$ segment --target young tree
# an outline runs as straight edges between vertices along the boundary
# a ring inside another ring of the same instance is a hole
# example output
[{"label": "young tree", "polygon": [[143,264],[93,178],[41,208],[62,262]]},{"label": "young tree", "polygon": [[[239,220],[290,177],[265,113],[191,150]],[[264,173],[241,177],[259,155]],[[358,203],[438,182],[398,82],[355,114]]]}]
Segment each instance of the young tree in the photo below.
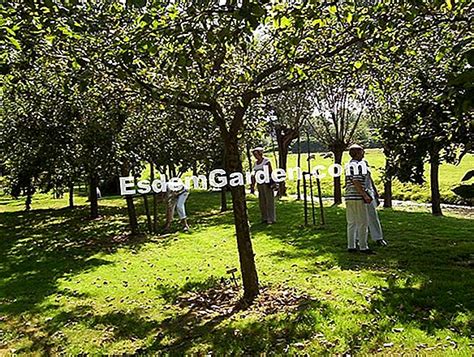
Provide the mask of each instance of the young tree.
[{"label": "young tree", "polygon": [[[154,7],[148,9],[147,16],[140,17],[131,33],[138,38],[144,38],[145,32],[147,40],[123,44],[121,69],[159,100],[181,106],[208,111],[212,114],[213,124],[219,128],[224,144],[225,163],[228,172],[243,172],[238,138],[244,127],[245,115],[252,101],[262,96],[279,93],[290,88],[300,81],[297,72],[306,65],[313,65],[313,59],[317,52],[321,63],[333,57],[360,41],[358,37],[340,35],[336,43],[318,43],[317,47],[306,41],[307,51],[294,52],[297,46],[287,47],[287,40],[305,32],[307,9],[294,7],[291,15],[289,4],[281,9],[252,4],[238,9],[217,9],[206,4],[199,6],[193,5],[189,6],[183,5],[171,7],[165,10]],[[251,300],[258,294],[258,281],[249,229],[244,187],[231,187],[233,208],[245,299]],[[261,28],[261,33],[254,31],[276,12],[273,23]],[[275,80],[278,75],[285,75],[292,72],[295,77],[284,82]],[[137,53],[146,70],[142,70],[133,65]],[[279,44],[269,51],[265,47],[274,40]],[[335,21],[330,14],[327,21]],[[163,69],[157,73],[156,68]]]},{"label": "young tree", "polygon": [[[322,77],[314,83],[311,93],[312,94],[315,111],[309,122],[313,130],[313,134],[319,142],[326,146],[334,155],[334,164],[342,165],[342,157],[344,152],[350,144],[357,140],[360,129],[360,124],[366,114],[367,104],[369,93],[364,83],[360,79],[360,74],[349,72],[339,76],[335,75]],[[342,204],[341,178],[338,176],[333,178],[334,204]]]},{"label": "young tree", "polygon": [[[267,115],[271,129],[275,136],[278,147],[278,167],[286,171],[288,158],[289,149],[292,142],[300,136],[300,129],[311,116],[314,109],[314,104],[306,87],[299,87],[292,90],[268,98],[265,106],[268,113]],[[286,196],[286,186],[284,180],[280,185],[280,196]]]}]

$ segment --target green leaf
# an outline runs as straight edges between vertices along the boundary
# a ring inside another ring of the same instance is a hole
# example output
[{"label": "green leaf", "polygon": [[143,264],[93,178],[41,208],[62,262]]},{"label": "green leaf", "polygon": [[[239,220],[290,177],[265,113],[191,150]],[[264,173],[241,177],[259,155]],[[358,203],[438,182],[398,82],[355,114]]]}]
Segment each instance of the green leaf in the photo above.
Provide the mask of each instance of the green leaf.
[{"label": "green leaf", "polygon": [[74,59],[71,64],[71,66],[74,70],[78,70],[82,67],[81,66],[76,59]]},{"label": "green leaf", "polygon": [[285,28],[291,26],[291,21],[288,17],[284,16],[280,19],[280,26],[281,28]]},{"label": "green leaf", "polygon": [[14,31],[10,28],[7,27],[5,28],[6,30],[10,35],[15,37],[16,35]]},{"label": "green leaf", "polygon": [[445,1],[446,3],[447,9],[451,11],[453,7],[452,2],[451,0],[447,0]]},{"label": "green leaf", "polygon": [[49,36],[45,36],[45,40],[51,45],[53,45],[54,41],[54,40],[56,36],[52,35],[47,35]]},{"label": "green leaf", "polygon": [[12,43],[17,50],[21,50],[21,46],[19,42],[19,41],[14,38],[10,36],[6,36],[8,40]]},{"label": "green leaf", "polygon": [[363,63],[361,61],[357,61],[354,63],[354,67],[357,69],[360,69],[362,67]]},{"label": "green leaf", "polygon": [[346,18],[347,22],[350,23],[351,23],[353,19],[353,15],[352,13],[348,13],[348,14]]}]

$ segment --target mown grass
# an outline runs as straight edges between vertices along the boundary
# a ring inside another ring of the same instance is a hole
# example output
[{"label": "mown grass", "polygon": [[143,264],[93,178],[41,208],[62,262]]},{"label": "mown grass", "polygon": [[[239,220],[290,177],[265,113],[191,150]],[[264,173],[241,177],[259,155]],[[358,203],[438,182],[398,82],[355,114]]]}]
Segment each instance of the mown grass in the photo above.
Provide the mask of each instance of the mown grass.
[{"label": "mown grass", "polygon": [[[261,353],[359,354],[459,355],[472,356],[474,292],[472,221],[458,216],[434,217],[424,211],[410,212],[383,209],[380,213],[389,247],[378,249],[375,256],[351,255],[345,251],[345,213],[343,207],[326,207],[327,224],[326,228],[304,227],[302,206],[300,202],[282,201],[278,204],[278,222],[275,226],[252,225],[253,242],[261,284],[296,288],[314,298],[303,308],[291,314],[277,313],[262,318],[238,313],[209,321],[189,318],[188,312],[175,305],[175,299],[190,290],[199,291],[214,285],[222,277],[227,278],[226,269],[239,265],[232,221],[232,212],[219,213],[219,194],[192,192],[188,205],[193,228],[191,234],[175,233],[165,237],[154,236],[128,237],[125,204],[119,197],[100,200],[102,218],[92,221],[87,219],[87,207],[82,206],[73,210],[61,208],[67,205],[67,199],[52,200],[43,195],[33,201],[33,211],[25,214],[19,201],[1,199],[0,204],[0,354],[27,353],[37,355],[63,353],[71,354],[172,353],[256,354]],[[251,222],[259,222],[258,209],[254,198],[249,199]]]}]

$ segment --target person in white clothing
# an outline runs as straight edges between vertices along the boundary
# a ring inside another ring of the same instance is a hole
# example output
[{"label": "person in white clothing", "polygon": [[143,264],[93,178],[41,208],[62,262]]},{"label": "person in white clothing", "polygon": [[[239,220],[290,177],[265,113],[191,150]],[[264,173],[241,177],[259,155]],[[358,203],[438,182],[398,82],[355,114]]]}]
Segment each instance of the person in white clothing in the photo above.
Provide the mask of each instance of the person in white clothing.
[{"label": "person in white clothing", "polygon": [[[386,246],[388,245],[383,236],[383,232],[379,217],[377,212],[377,208],[380,204],[379,195],[371,175],[369,163],[364,159],[367,166],[368,172],[365,183],[367,192],[373,199],[371,203],[367,206],[368,214],[368,227],[371,238],[374,242],[380,246]],[[365,152],[363,150],[363,157],[365,156]]]},{"label": "person in white clothing", "polygon": [[189,195],[189,192],[185,186],[184,186],[178,190],[171,190],[168,184],[166,193],[167,209],[167,215],[166,220],[165,231],[169,231],[172,222],[174,217],[175,210],[177,210],[183,229],[185,232],[189,231],[189,227],[185,208],[185,204],[187,199]]},{"label": "person in white clothing", "polygon": [[[276,219],[275,200],[274,193],[271,182],[257,183],[259,205],[261,216],[262,223],[272,224],[276,223]],[[253,154],[257,160],[253,169],[254,173],[264,170],[266,165],[270,176],[272,172],[271,161],[263,155],[263,147],[258,147],[252,150]],[[254,190],[256,182],[255,175],[253,175],[252,178],[251,188]]]},{"label": "person in white clothing", "polygon": [[352,158],[346,171],[346,182],[345,195],[346,211],[348,252],[357,252],[356,244],[359,243],[359,251],[368,254],[375,254],[369,249],[367,241],[369,220],[368,215],[368,205],[372,203],[373,198],[367,193],[366,188],[367,170],[363,161],[363,148],[358,145],[352,145],[349,149],[349,153]]}]

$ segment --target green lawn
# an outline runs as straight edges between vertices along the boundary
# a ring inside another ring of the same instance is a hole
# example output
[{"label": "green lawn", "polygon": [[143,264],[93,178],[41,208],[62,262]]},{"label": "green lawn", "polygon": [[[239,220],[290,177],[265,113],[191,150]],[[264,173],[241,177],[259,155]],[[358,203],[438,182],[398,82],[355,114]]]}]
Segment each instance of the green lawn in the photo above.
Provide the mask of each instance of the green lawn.
[{"label": "green lawn", "polygon": [[[440,189],[442,201],[446,203],[459,203],[461,199],[450,190],[460,183],[461,179],[468,170],[474,168],[474,155],[466,155],[459,165],[443,164],[440,171]],[[393,193],[394,199],[405,200],[409,200],[421,202],[430,202],[429,165],[425,166],[425,184],[421,185],[401,183],[397,180],[394,181],[393,188]],[[373,169],[374,167],[374,180],[380,192],[383,193],[382,170],[385,165],[385,158],[382,151],[378,149],[368,149],[366,152],[366,158]],[[321,180],[323,195],[330,197],[333,195],[333,188],[332,177],[328,176]],[[314,159],[310,162],[313,168],[317,165],[322,165],[329,167],[333,162],[331,158],[323,158],[324,154],[316,153]],[[290,154],[288,162],[288,168],[297,167],[297,154]],[[289,193],[296,194],[296,181],[288,181]],[[307,170],[307,154],[303,154],[301,160],[301,169]],[[272,152],[267,152],[266,156],[271,159],[275,165],[275,158]],[[350,161],[347,151],[343,158],[343,163]],[[245,162],[247,169],[248,164]]]},{"label": "green lawn", "polygon": [[[222,312],[221,306],[211,306],[208,301],[190,306],[183,297],[192,292],[212,297],[222,277],[229,279],[226,269],[239,266],[231,212],[219,214],[219,194],[192,192],[188,205],[193,229],[191,234],[176,233],[166,237],[146,236],[132,239],[125,234],[127,221],[124,203],[120,198],[100,199],[102,219],[91,221],[87,219],[87,207],[83,206],[73,210],[64,209],[68,199],[53,200],[44,195],[35,196],[31,213],[22,212],[23,202],[2,198],[0,202],[0,355],[12,353],[38,355],[63,353],[68,354],[170,353],[179,354],[196,352],[217,354],[306,353],[313,355],[332,355],[346,353],[387,355],[401,353],[408,355],[471,356],[473,352],[474,262],[473,221],[458,216],[434,217],[424,211],[381,210],[380,214],[390,247],[377,249],[376,256],[351,255],[345,251],[345,215],[343,207],[327,207],[327,228],[303,227],[302,206],[299,202],[282,201],[277,205],[279,222],[275,226],[252,225],[253,241],[261,284],[266,287],[267,297],[289,290],[299,295],[298,307],[290,311],[276,309]],[[256,201],[251,197],[249,204],[251,222],[259,222]],[[230,302],[224,297],[217,305]]]}]

